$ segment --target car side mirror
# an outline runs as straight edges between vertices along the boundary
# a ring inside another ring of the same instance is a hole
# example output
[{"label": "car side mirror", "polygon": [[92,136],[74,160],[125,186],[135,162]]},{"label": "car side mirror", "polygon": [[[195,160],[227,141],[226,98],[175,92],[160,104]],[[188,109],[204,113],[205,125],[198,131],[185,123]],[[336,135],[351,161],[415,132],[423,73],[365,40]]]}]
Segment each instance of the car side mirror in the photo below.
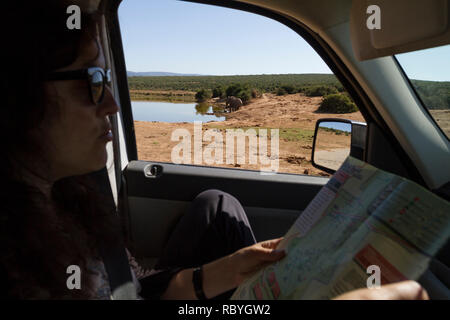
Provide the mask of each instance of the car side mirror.
[{"label": "car side mirror", "polygon": [[313,166],[333,175],[349,155],[364,161],[364,152],[365,150],[367,125],[365,123],[344,119],[325,118],[317,120],[316,124],[313,142],[312,155],[311,157]]}]

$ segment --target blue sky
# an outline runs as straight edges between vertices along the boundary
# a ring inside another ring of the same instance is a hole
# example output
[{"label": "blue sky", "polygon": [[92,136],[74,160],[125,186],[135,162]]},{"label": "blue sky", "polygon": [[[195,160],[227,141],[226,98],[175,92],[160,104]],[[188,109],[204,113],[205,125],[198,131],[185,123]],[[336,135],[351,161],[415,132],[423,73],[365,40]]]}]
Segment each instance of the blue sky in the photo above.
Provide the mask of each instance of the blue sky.
[{"label": "blue sky", "polygon": [[[292,30],[276,21],[246,12],[208,5],[169,0],[124,0],[119,9],[119,15],[127,69],[135,72],[156,71],[218,75],[255,74],[310,73],[331,73],[331,71],[314,50],[299,36]],[[446,81],[450,81],[450,46],[399,56],[399,60],[404,66],[409,77],[416,79]]]}]

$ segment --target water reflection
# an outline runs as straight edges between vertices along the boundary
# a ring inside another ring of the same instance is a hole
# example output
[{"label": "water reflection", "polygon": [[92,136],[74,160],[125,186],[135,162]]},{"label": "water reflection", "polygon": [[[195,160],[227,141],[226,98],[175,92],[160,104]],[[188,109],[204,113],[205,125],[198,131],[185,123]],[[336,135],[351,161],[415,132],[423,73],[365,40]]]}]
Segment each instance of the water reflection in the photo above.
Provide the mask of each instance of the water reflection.
[{"label": "water reflection", "polygon": [[222,118],[221,113],[224,113],[224,108],[220,106],[218,106],[210,105],[209,103],[205,102],[201,103],[199,103],[195,105],[196,114],[207,115],[213,115],[219,118]]},{"label": "water reflection", "polygon": [[205,122],[212,121],[224,121],[225,117],[221,115],[223,108],[219,107],[213,107],[207,103],[202,103],[198,104],[194,103],[173,103],[165,102],[143,101],[131,101],[134,120],[145,121],[177,122],[186,122],[201,121]]}]

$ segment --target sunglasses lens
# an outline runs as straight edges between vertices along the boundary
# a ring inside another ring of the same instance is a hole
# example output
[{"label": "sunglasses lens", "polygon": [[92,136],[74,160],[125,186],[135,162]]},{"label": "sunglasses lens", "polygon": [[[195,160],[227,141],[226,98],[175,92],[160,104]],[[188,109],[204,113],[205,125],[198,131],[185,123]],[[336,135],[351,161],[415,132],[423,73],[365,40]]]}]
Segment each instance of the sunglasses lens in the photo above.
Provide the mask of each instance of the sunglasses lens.
[{"label": "sunglasses lens", "polygon": [[101,72],[97,71],[92,74],[91,79],[91,87],[92,97],[95,103],[99,103],[103,95],[103,76]]}]

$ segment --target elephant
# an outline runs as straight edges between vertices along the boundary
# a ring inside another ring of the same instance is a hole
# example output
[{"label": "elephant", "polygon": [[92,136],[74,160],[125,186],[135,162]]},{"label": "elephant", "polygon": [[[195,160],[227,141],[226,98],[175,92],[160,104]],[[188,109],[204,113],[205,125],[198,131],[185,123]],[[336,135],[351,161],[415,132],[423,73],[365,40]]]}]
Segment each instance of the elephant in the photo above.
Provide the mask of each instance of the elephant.
[{"label": "elephant", "polygon": [[227,108],[229,112],[236,111],[242,106],[243,106],[243,103],[241,99],[233,96],[228,96],[226,102],[226,110]]}]

